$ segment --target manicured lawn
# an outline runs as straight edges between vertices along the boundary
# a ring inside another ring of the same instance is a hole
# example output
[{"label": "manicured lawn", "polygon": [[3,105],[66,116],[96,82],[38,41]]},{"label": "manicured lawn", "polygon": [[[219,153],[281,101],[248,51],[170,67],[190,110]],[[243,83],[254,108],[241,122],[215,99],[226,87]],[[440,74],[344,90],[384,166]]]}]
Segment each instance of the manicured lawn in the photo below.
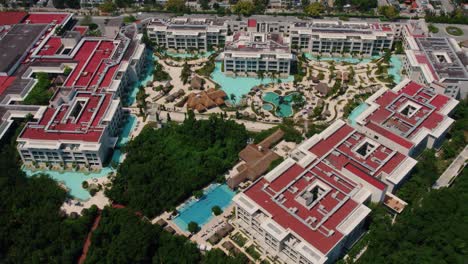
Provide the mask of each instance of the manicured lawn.
[{"label": "manicured lawn", "polygon": [[255,259],[257,260],[258,259],[261,257],[260,253],[257,251],[254,245],[250,245],[252,246],[249,246],[246,250],[247,253]]},{"label": "manicured lawn", "polygon": [[430,24],[429,23],[428,28],[431,33],[437,33],[439,32],[439,28],[433,25],[434,24]]},{"label": "manicured lawn", "polygon": [[231,237],[231,238],[238,246],[243,247],[245,244],[247,239],[239,233],[236,234],[232,236]]},{"label": "manicured lawn", "polygon": [[446,28],[446,32],[451,35],[458,36],[462,36],[463,34],[463,30],[457,27],[451,26],[447,27]]}]

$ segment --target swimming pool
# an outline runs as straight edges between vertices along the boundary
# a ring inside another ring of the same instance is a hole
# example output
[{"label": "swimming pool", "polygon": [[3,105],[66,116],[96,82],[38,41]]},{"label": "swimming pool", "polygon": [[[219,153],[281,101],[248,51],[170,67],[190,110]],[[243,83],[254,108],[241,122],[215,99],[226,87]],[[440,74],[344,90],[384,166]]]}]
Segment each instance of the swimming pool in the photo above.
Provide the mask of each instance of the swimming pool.
[{"label": "swimming pool", "polygon": [[394,77],[394,82],[397,84],[401,82],[402,78],[401,74],[402,70],[402,61],[400,57],[398,56],[392,56],[390,60],[390,66],[388,70],[388,73]]},{"label": "swimming pool", "polygon": [[179,58],[194,58],[197,56],[200,58],[206,58],[213,54],[215,52],[213,51],[207,51],[209,52],[199,53],[200,54],[182,53],[166,52],[163,54],[170,56],[170,57]]},{"label": "swimming pool", "polygon": [[[375,59],[379,58],[381,56],[373,56],[369,58],[362,58],[362,59],[354,57],[328,57],[324,56],[320,58],[320,61],[326,61],[345,62],[354,64],[363,63],[368,63]],[[313,60],[317,60],[317,57],[312,55],[311,53],[305,53],[306,58],[309,59]]]},{"label": "swimming pool", "polygon": [[143,73],[139,81],[135,82],[131,88],[131,89],[130,93],[129,93],[126,101],[127,105],[131,105],[135,102],[137,93],[138,93],[139,89],[139,87],[143,85],[144,87],[149,82],[153,82],[154,61],[156,61],[160,59],[148,50],[147,58],[147,61],[146,72]]},{"label": "swimming pool", "polygon": [[188,232],[188,224],[193,221],[197,223],[201,227],[212,219],[213,215],[211,210],[213,206],[220,206],[223,210],[226,208],[232,203],[232,199],[235,194],[227,185],[213,184],[205,190],[204,196],[198,200],[192,200],[186,203],[178,209],[179,215],[173,220],[177,225],[181,229]]},{"label": "swimming pool", "polygon": [[276,107],[275,115],[279,117],[288,117],[292,115],[293,113],[293,109],[291,105],[293,95],[298,93],[291,93],[283,97],[283,102],[280,103],[280,97],[277,93],[273,92],[268,92],[263,95],[263,100],[267,102],[275,105]]},{"label": "swimming pool", "polygon": [[269,104],[263,104],[262,107],[264,110],[269,111],[273,110],[274,106],[273,108],[273,105]]},{"label": "swimming pool", "polygon": [[[221,62],[215,62],[215,69],[211,75],[212,80],[220,85],[222,90],[225,91],[229,98],[233,93],[235,96],[235,102],[239,103],[243,96],[249,93],[251,89],[255,86],[262,84],[266,84],[273,83],[277,82],[277,79],[267,78],[262,79],[255,77],[234,77],[226,76],[221,70]],[[292,82],[294,78],[291,74],[288,78],[281,78],[282,83],[288,82]]]},{"label": "swimming pool", "polygon": [[[100,172],[94,173],[75,172],[67,171],[62,172],[49,170],[38,171],[34,171],[30,170],[23,166],[22,169],[28,177],[42,173],[48,174],[51,178],[65,185],[69,191],[70,195],[76,198],[84,201],[89,199],[91,197],[88,191],[82,188],[82,182],[94,178],[99,178],[106,177],[110,173],[116,171],[110,166],[102,168]],[[137,117],[130,115],[125,124],[121,134],[119,137],[118,146],[122,145],[126,143],[130,140],[130,135],[134,128],[137,121]],[[122,153],[120,149],[115,149],[112,158],[112,162],[121,163],[123,159]]]},{"label": "swimming pool", "polygon": [[355,119],[363,112],[369,107],[367,103],[361,103],[360,105],[353,109],[348,118],[349,121],[352,126],[356,126],[356,121]]}]

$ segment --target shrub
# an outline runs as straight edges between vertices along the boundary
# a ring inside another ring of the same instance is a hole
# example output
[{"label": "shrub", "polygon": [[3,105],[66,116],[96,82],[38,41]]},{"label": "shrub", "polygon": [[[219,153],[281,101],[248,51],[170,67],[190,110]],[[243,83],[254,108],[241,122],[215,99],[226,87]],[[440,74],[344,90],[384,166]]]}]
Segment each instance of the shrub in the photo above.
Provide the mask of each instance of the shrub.
[{"label": "shrub", "polygon": [[215,205],[217,206],[213,206],[211,210],[212,210],[213,214],[216,216],[221,215],[223,211],[222,210],[219,206]]}]

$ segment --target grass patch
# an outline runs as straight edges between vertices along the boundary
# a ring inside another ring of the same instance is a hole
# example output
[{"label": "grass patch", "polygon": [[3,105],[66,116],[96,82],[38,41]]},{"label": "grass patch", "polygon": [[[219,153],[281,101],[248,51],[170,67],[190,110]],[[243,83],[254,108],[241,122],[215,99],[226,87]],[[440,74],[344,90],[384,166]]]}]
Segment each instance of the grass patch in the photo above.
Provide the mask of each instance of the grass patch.
[{"label": "grass patch", "polygon": [[41,73],[36,73],[37,82],[24,100],[23,103],[29,105],[48,105],[49,101],[53,94],[53,91],[49,90],[49,89],[51,85],[48,74],[43,72],[39,72]]},{"label": "grass patch", "polygon": [[457,27],[453,26],[448,26],[450,27],[446,27],[446,32],[451,35],[456,36],[462,36],[463,34],[463,30]]},{"label": "grass patch", "polygon": [[234,234],[236,235],[231,236],[231,240],[235,242],[238,246],[242,248],[246,243],[247,239],[241,234],[239,233]]},{"label": "grass patch", "polygon": [[439,28],[438,28],[432,24],[430,24],[429,23],[428,28],[431,33],[437,33],[439,32]]},{"label": "grass patch", "polygon": [[249,246],[246,250],[247,253],[256,260],[258,260],[261,256],[260,254],[256,249],[254,245],[250,245],[252,246]]}]

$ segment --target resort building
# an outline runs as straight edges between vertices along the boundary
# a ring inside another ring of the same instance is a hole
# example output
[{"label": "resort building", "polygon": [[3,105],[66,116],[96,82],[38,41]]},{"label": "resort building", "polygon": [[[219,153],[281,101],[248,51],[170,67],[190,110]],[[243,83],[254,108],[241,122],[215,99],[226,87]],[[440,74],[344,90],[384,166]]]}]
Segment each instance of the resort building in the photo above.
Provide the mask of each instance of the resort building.
[{"label": "resort building", "polygon": [[432,89],[406,79],[390,90],[382,89],[375,93],[366,100],[367,107],[355,120],[358,129],[369,137],[380,143],[390,146],[402,153],[413,156],[416,155],[426,148],[439,148],[446,134],[454,120],[448,117],[458,103],[458,101],[442,94],[438,94]]},{"label": "resort building", "polygon": [[274,33],[269,34],[249,32],[237,32],[232,36],[228,36],[226,43],[225,49],[221,56],[223,63],[223,70],[227,75],[243,73],[250,75],[256,75],[260,72],[269,73],[275,73],[281,76],[288,76],[291,70],[291,65],[295,58],[289,47],[289,40],[280,34]]},{"label": "resort building", "polygon": [[407,45],[409,48],[405,50],[406,56],[404,62],[404,67],[409,77],[413,80],[428,86],[435,83],[436,92],[455,98],[465,98],[468,94],[468,72],[466,64],[468,61],[468,56],[467,52],[461,49],[456,40],[449,38],[416,37],[410,36],[406,38],[407,40]]},{"label": "resort building", "polygon": [[274,169],[251,185],[241,193],[235,196],[233,200],[236,208],[236,218],[235,222],[242,231],[259,246],[258,250],[264,254],[277,259],[282,263],[302,263],[313,264],[334,262],[349,248],[357,241],[364,231],[364,222],[371,210],[363,204],[371,198],[371,192],[358,183],[345,176],[331,167],[319,157],[311,152],[298,149],[295,155],[288,158]]},{"label": "resort building", "polygon": [[[0,80],[0,112],[1,116],[0,133],[3,137],[15,118],[22,118],[31,113],[34,120],[27,124],[18,138],[18,150],[24,163],[34,164],[91,166],[99,169],[108,160],[116,143],[122,125],[125,120],[121,102],[127,102],[127,95],[145,69],[147,53],[136,25],[131,25],[119,28],[113,38],[97,37],[86,37],[87,27],[78,26],[72,27],[68,24],[72,16],[67,13],[30,13],[9,12],[2,13],[0,43],[6,47],[0,51],[5,53],[8,63],[2,65]],[[47,73],[54,88],[54,93],[48,104],[40,106],[21,105],[37,82],[37,73]],[[56,30],[58,26],[69,29],[59,35]],[[4,14],[9,19],[3,19]]]},{"label": "resort building", "polygon": [[181,17],[176,18],[166,19],[152,19],[147,26],[148,37],[157,44],[156,45],[169,49],[181,50],[200,50],[207,51],[215,46],[223,48],[228,30],[224,20],[218,19],[197,18]]},{"label": "resort building", "polygon": [[289,30],[289,36],[291,40],[291,47],[314,53],[354,53],[368,56],[380,54],[386,50],[390,50],[392,46],[394,38],[394,32],[391,25],[386,25],[378,23],[356,22],[347,22],[328,20],[315,20],[311,22],[299,22],[292,25]]},{"label": "resort building", "polygon": [[29,122],[17,139],[17,148],[24,163],[42,163],[54,165],[80,165],[101,167],[117,143],[119,128],[124,118],[119,99],[113,99],[113,95],[109,93],[76,92],[71,94],[70,102],[64,102],[56,108],[52,107],[47,108],[38,119],[38,122]]},{"label": "resort building", "polygon": [[321,133],[308,139],[291,152],[287,159],[234,198],[236,209],[236,225],[260,246],[261,252],[277,259],[282,263],[332,263],[344,254],[361,236],[365,220],[370,211],[364,204],[370,201],[384,203],[394,210],[401,209],[396,206],[405,203],[391,193],[405,180],[416,163],[415,160],[388,146],[378,142],[358,131],[341,120],[337,120]]}]

